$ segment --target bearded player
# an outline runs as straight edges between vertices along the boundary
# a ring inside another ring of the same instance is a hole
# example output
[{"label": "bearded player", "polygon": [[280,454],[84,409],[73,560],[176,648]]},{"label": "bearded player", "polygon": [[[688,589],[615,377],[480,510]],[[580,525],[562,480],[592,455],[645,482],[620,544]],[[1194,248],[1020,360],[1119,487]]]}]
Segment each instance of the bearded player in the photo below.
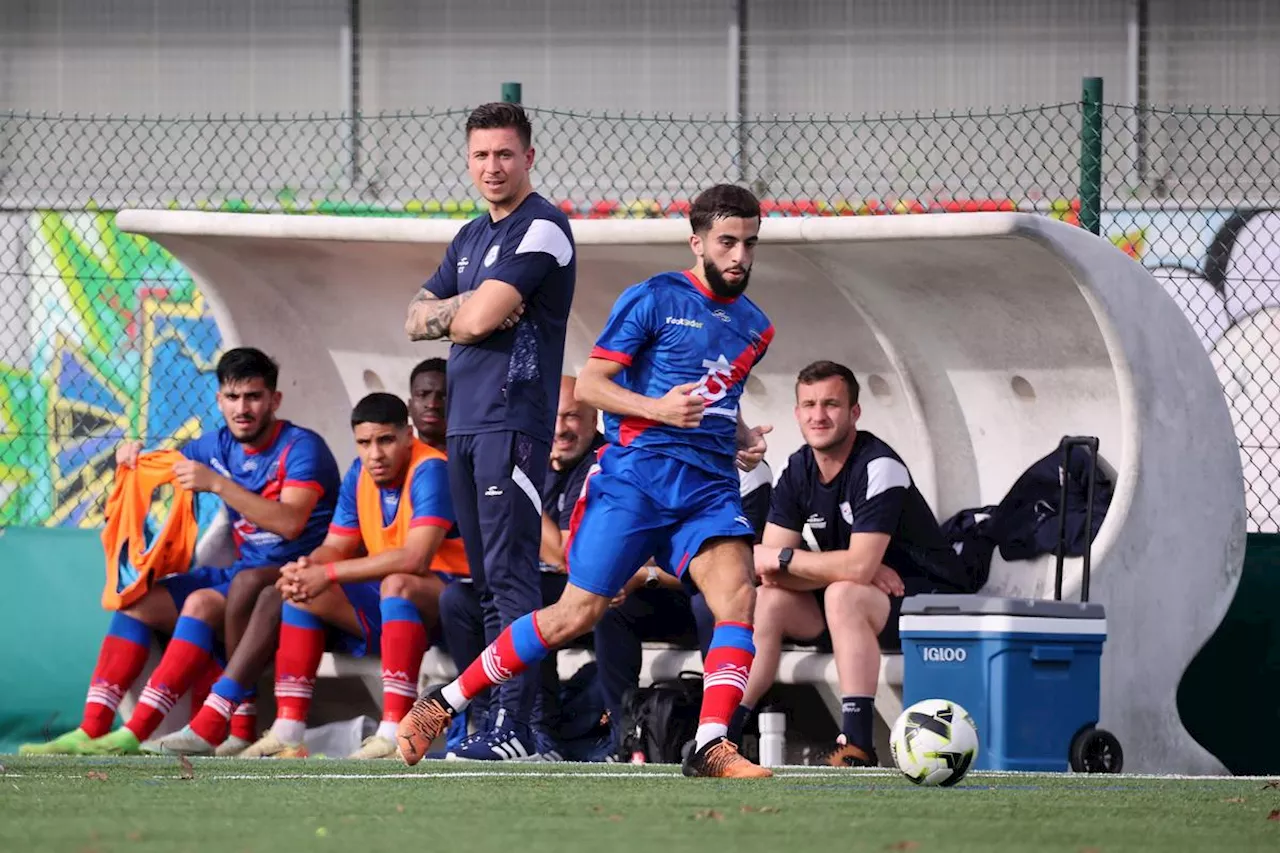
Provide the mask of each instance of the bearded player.
[{"label": "bearded player", "polygon": [[717,185],[701,193],[692,205],[690,246],[696,261],[691,270],[663,273],[627,289],[619,298],[576,385],[576,398],[605,411],[608,445],[602,449],[577,505],[567,547],[568,585],[558,602],[514,621],[456,681],[419,698],[398,728],[399,751],[407,764],[416,764],[471,699],[533,667],[550,652],[594,627],[628,579],[650,558],[704,597],[717,622],[704,665],[704,693],[697,734],[682,767],[686,776],[759,779],[773,774],[742,757],[726,736],[729,721],[743,693],[754,654],[752,638],[754,532],[742,509],[736,465],[750,470],[764,457],[766,427],[746,428],[738,407],[748,373],[764,354],[775,332],[765,314],[744,296],[760,227],[759,202],[748,190],[732,185]]}]

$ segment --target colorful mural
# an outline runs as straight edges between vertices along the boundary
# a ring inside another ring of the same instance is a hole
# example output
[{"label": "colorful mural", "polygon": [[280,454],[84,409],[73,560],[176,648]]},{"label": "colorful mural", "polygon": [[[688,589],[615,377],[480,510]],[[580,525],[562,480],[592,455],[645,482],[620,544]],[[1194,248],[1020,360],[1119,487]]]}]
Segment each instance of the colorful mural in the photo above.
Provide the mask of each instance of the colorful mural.
[{"label": "colorful mural", "polygon": [[26,285],[15,317],[7,318],[7,333],[0,337],[0,524],[98,526],[114,462],[114,448],[125,437],[140,437],[150,446],[172,446],[216,424],[214,369],[221,339],[197,289],[182,267],[154,243],[117,232],[108,213],[31,213],[25,224]]}]

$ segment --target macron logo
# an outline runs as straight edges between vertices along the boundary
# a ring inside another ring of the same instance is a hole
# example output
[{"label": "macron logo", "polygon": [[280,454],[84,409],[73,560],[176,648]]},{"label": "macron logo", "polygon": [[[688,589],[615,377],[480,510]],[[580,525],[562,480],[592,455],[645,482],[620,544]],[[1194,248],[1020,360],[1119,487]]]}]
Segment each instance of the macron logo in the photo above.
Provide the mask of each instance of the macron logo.
[{"label": "macron logo", "polygon": [[468,257],[462,257],[457,263],[456,268],[457,274],[462,274],[470,262]]},{"label": "macron logo", "polygon": [[495,485],[487,488],[487,489],[484,493],[485,496],[491,497],[500,496],[503,494],[503,490],[500,489]]},{"label": "macron logo", "polygon": [[704,324],[700,321],[684,318],[678,318],[669,316],[665,319],[667,324],[694,328],[697,329],[702,329]]}]

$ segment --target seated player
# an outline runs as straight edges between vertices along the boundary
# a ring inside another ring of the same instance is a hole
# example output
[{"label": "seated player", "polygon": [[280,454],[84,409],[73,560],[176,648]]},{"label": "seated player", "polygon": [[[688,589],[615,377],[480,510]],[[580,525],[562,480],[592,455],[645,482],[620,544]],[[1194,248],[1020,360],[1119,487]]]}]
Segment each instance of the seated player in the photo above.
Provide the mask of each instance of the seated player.
[{"label": "seated player", "polygon": [[422,360],[410,372],[408,408],[419,441],[445,453],[447,385],[447,360],[438,357]]},{"label": "seated player", "polygon": [[717,621],[705,664],[703,699],[698,728],[682,768],[687,776],[763,779],[773,773],[746,760],[726,737],[728,723],[741,698],[754,652],[750,627],[754,602],[750,525],[743,514],[735,466],[754,467],[765,454],[767,427],[746,428],[738,408],[745,381],[768,347],[774,331],[763,312],[744,296],[760,227],[760,204],[747,189],[722,183],[700,194],[691,207],[693,269],[662,273],[623,291],[577,381],[576,397],[605,411],[611,444],[592,468],[566,550],[570,581],[557,603],[519,617],[454,681],[419,698],[398,728],[399,751],[407,764],[416,764],[476,694],[509,681],[539,663],[550,651],[591,630],[626,583],[650,558],[703,593]]},{"label": "seated player", "polygon": [[[277,717],[270,730],[241,757],[306,757],[304,734],[317,672],[328,640],[338,650],[360,657],[381,650],[384,689],[382,724],[351,758],[386,758],[396,755],[395,727],[416,696],[418,676],[445,582],[441,575],[467,575],[461,540],[457,537],[447,480],[445,454],[415,439],[405,403],[396,395],[380,392],[367,395],[353,407],[351,421],[358,457],[344,476],[330,532],[319,549],[283,567],[277,586],[285,601],[275,664]],[[163,742],[164,748],[177,752],[208,752],[214,741],[202,735],[204,708],[190,728]]]},{"label": "seated player", "polygon": [[[271,573],[245,572],[233,579],[228,596],[227,636],[235,630],[241,641],[229,649],[226,671],[212,686],[190,727],[165,739],[161,744],[167,751],[191,754],[205,754],[210,744],[218,744],[214,754],[221,756],[239,755],[257,740],[253,695],[256,685],[278,647],[283,597],[275,586],[280,573],[274,569]],[[419,437],[423,442],[444,451],[446,363],[444,359],[434,358],[418,363],[410,374],[409,410]],[[232,607],[238,602],[246,602],[235,612],[239,626],[233,625]],[[236,708],[228,724],[224,714],[228,707]]]},{"label": "seated player", "polygon": [[[714,618],[701,593],[691,596],[678,578],[660,569],[651,561],[633,576],[613,600],[610,607],[594,629],[594,644],[600,690],[610,717],[614,746],[621,761],[630,757],[622,753],[623,700],[628,690],[638,686],[643,656],[642,642],[657,641],[697,646],[705,660],[714,630]],[[740,490],[744,512],[755,532],[755,541],[759,542],[768,516],[772,486],[772,472],[763,460],[753,470],[739,472]]]},{"label": "seated player", "polygon": [[[775,487],[762,543],[755,547],[755,566],[761,585],[757,591],[754,638],[758,655],[730,733],[739,735],[751,710],[775,680],[783,640],[819,641],[828,630],[842,693],[842,729],[828,762],[835,766],[873,766],[878,762],[873,743],[874,702],[882,649],[900,649],[897,624],[904,596],[925,592],[956,592],[964,574],[958,558],[941,533],[934,514],[913,483],[907,467],[891,447],[871,433],[856,428],[860,414],[858,381],[846,366],[821,360],[801,369],[796,382],[796,417],[806,445],[792,455]],[[802,550],[806,525],[816,545],[816,551]]]},{"label": "seated player", "polygon": [[[204,568],[162,578],[135,605],[114,613],[93,674],[80,727],[46,744],[23,746],[23,754],[136,754],[178,700],[212,664],[233,578],[263,572],[273,577],[278,567],[312,550],[322,541],[336,503],[339,480],[337,463],[324,441],[314,432],[275,417],[283,395],[277,390],[278,366],[257,348],[227,350],[217,364],[218,405],[227,425],[187,443],[180,452],[187,458],[174,466],[178,482],[185,488],[217,494],[227,506],[240,558],[228,568]],[[138,705],[124,727],[108,733],[119,702],[145,667],[155,630],[170,636],[164,655],[144,687]],[[128,441],[117,450],[117,463],[134,466],[142,445]]]},{"label": "seated player", "polygon": [[[573,510],[588,472],[604,439],[596,427],[598,414],[595,408],[577,401],[574,396],[575,378],[562,376],[548,475],[542,491],[542,532],[540,546],[541,590],[544,606],[558,600],[567,581],[564,565],[564,544]],[[463,670],[477,658],[486,644],[483,615],[478,595],[469,583],[447,589],[441,599],[442,628],[459,672]],[[554,655],[550,655],[541,663],[541,685],[532,716],[533,755],[549,761],[560,757],[553,733],[558,721],[559,676]],[[450,752],[451,758],[485,760],[496,757],[488,744],[492,721],[487,719],[487,695],[468,708],[468,716],[479,721],[477,731]],[[518,753],[514,757],[531,757]]]}]

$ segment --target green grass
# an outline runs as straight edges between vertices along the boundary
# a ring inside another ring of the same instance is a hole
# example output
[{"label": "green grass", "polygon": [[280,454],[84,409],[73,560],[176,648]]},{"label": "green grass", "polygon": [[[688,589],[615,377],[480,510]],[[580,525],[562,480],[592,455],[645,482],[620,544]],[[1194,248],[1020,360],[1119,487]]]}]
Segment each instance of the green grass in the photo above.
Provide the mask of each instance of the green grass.
[{"label": "green grass", "polygon": [[973,774],[954,789],[919,789],[894,773],[797,768],[782,771],[773,779],[747,783],[684,779],[674,767],[585,765],[501,766],[431,762],[411,770],[396,762],[196,760],[188,780],[176,759],[155,757],[127,759],[0,758],[0,850],[90,853],[215,850],[219,853],[317,851],[424,853],[483,850],[517,853],[615,851],[728,853],[821,851],[1061,851],[1280,850],[1280,820],[1267,817],[1280,807],[1280,787],[1245,779],[1156,779],[1127,776],[1015,775]]}]

